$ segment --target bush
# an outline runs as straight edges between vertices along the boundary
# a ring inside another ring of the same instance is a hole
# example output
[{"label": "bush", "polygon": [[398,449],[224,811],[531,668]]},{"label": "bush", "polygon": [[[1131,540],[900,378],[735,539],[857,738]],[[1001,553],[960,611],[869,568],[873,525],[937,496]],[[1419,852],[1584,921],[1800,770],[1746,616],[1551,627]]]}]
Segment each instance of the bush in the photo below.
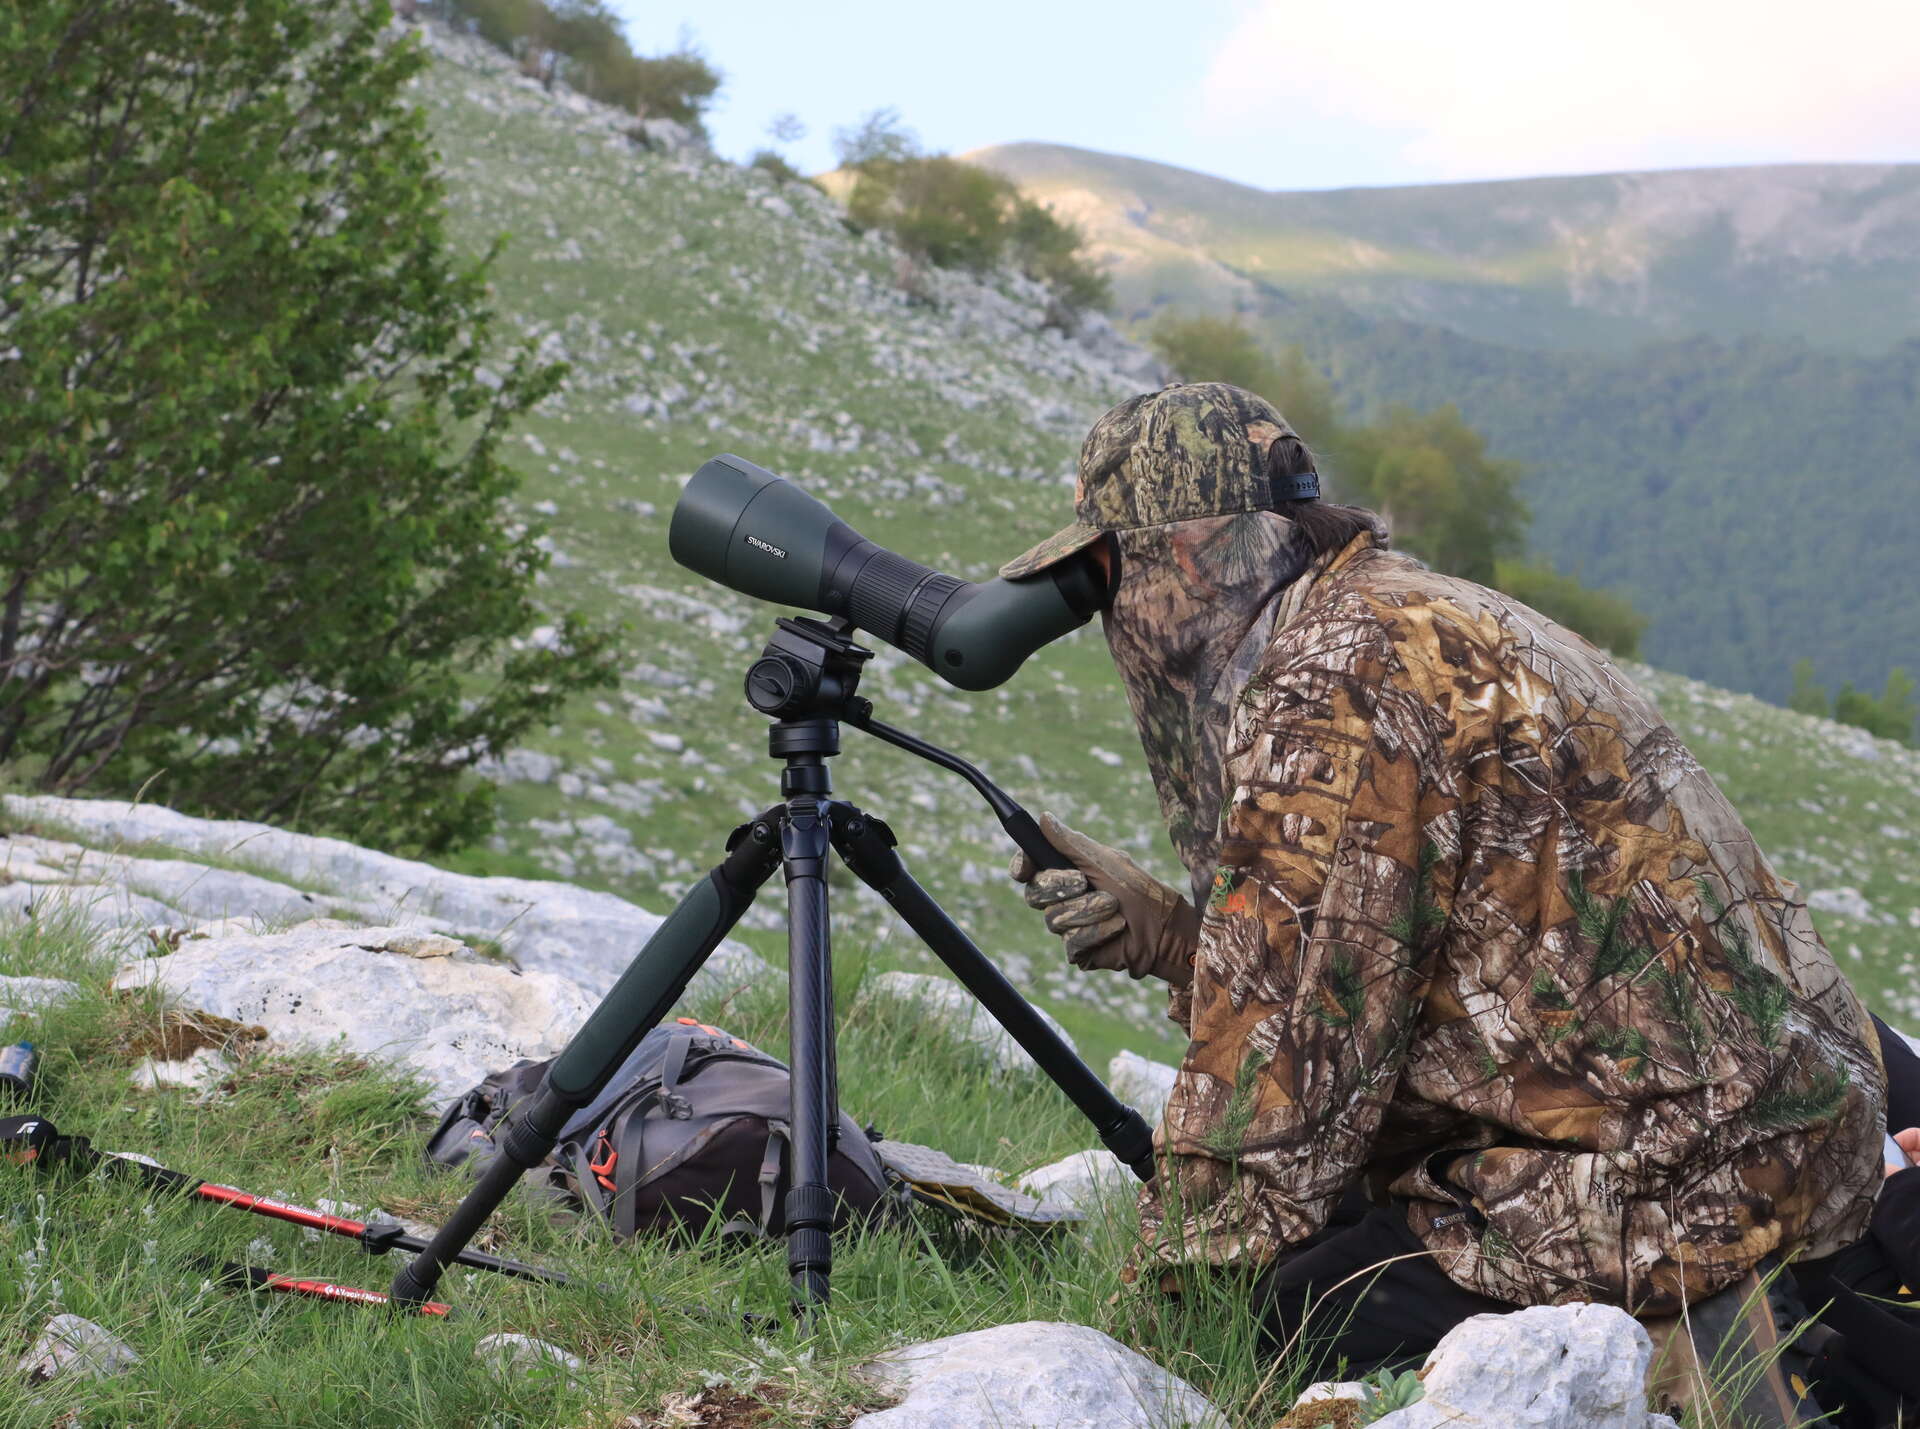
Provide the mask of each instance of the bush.
[{"label": "bush", "polygon": [[[723,76],[686,41],[674,52],[656,57],[638,57],[631,51],[618,16],[600,0],[449,0],[450,13],[468,20],[483,39],[513,54],[546,53],[555,59],[558,74],[581,93],[635,113],[640,118],[667,118],[702,132],[702,117],[719,89]],[[535,62],[534,69],[551,74],[544,62]]]},{"label": "bush", "polygon": [[1825,687],[1816,682],[1813,661],[1804,657],[1792,667],[1793,685],[1788,707],[1798,712],[1825,718],[1832,718],[1832,703]]},{"label": "bush", "polygon": [[1044,206],[1026,199],[1006,177],[942,154],[926,155],[892,109],[871,112],[858,125],[836,132],[836,147],[843,169],[853,176],[846,202],[849,221],[857,228],[888,230],[910,256],[943,267],[963,267],[980,273],[1006,260],[1046,287],[1068,317],[1111,302],[1110,282],[1083,257],[1081,235]]},{"label": "bush", "polygon": [[1317,451],[1331,455],[1343,432],[1330,383],[1307,360],[1303,351],[1295,346],[1275,360],[1239,320],[1201,316],[1184,318],[1166,313],[1152,327],[1148,340],[1161,359],[1185,381],[1231,383],[1264,396],[1283,413],[1298,435]]},{"label": "bush", "polygon": [[749,160],[749,167],[766,174],[777,183],[784,184],[804,181],[804,176],[777,151],[769,149],[762,149],[755,152]]},{"label": "bush", "polygon": [[491,823],[491,789],[465,777],[475,762],[550,719],[573,691],[612,683],[608,635],[564,614],[541,642],[521,640],[542,618],[532,587],[546,559],[507,507],[517,481],[496,453],[506,426],[556,387],[562,372],[519,353],[498,376],[480,367],[492,341],[485,265],[456,262],[445,239],[443,192],[408,84],[427,62],[419,42],[388,43],[382,7],[306,0],[202,0],[194,6],[126,6],[109,25],[97,0],[41,0],[0,20],[0,171],[12,241],[0,253],[0,480],[0,762],[25,761],[42,789],[135,791],[154,779],[156,796],[197,813],[267,819],[429,851],[473,838]]},{"label": "bush", "polygon": [[1911,743],[1915,736],[1916,709],[1914,700],[1915,684],[1903,667],[1894,667],[1889,673],[1883,693],[1877,698],[1854,688],[1851,682],[1844,684],[1835,700],[1833,719],[1865,729],[1879,737]]}]

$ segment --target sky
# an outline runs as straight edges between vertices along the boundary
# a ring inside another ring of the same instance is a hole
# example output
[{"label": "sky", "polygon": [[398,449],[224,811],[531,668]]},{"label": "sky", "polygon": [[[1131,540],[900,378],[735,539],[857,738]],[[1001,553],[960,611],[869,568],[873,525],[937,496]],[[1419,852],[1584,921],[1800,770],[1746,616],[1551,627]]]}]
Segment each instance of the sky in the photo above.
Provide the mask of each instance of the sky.
[{"label": "sky", "polygon": [[[894,107],[929,150],[956,152],[1018,140],[1043,140],[1149,158],[1271,189],[1329,188],[1761,162],[1920,161],[1920,0],[1829,0],[1816,6],[1769,0],[1114,0],[976,0],[966,7],[863,0],[613,0],[637,53],[662,53],[687,33],[728,79],[707,120],[720,152],[736,158],[773,146],[808,173],[833,166],[832,132],[877,108]],[[807,137],[779,145],[765,131],[779,113],[798,115]]]}]

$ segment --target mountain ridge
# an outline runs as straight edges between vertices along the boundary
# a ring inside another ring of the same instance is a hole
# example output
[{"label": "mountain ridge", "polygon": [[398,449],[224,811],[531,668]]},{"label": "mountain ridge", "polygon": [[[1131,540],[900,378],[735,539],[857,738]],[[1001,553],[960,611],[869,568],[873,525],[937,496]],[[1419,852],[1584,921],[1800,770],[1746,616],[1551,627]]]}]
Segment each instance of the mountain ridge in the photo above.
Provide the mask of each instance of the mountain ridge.
[{"label": "mountain ridge", "polygon": [[1113,273],[1127,317],[1138,320],[1168,301],[1213,308],[1243,300],[1251,280],[1340,299],[1363,315],[1435,323],[1481,339],[1532,348],[1625,351],[1643,343],[1703,332],[1719,337],[1798,336],[1843,350],[1875,353],[1920,332],[1920,163],[1751,165],[1321,190],[1266,190],[1152,161],[1056,145],[1025,143],[976,150],[965,157],[1009,177],[1080,224]]}]

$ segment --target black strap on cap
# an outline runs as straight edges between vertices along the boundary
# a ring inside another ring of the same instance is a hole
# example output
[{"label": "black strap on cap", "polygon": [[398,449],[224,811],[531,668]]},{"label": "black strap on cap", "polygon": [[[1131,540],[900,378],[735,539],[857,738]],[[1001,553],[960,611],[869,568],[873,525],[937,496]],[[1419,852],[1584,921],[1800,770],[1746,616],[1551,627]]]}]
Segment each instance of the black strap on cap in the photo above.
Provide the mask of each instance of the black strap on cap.
[{"label": "black strap on cap", "polygon": [[1320,499],[1322,494],[1317,471],[1309,471],[1286,475],[1270,474],[1271,500],[1277,505],[1284,502]]}]

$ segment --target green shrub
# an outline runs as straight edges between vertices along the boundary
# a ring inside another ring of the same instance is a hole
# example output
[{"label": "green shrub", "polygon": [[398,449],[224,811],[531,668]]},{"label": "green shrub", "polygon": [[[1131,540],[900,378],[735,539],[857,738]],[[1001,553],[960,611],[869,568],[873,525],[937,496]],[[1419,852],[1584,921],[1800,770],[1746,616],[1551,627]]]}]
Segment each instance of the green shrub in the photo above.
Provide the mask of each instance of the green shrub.
[{"label": "green shrub", "polygon": [[634,56],[617,15],[603,0],[448,0],[453,15],[467,19],[482,38],[510,53],[549,52],[558,58],[558,74],[583,94],[635,113],[640,118],[667,118],[700,132],[703,115],[718,91],[723,78],[705,57],[685,41],[675,52],[655,57]]},{"label": "green shrub", "polygon": [[1915,683],[1903,667],[1894,667],[1889,673],[1883,693],[1878,698],[1858,690],[1849,682],[1843,685],[1835,700],[1833,718],[1839,722],[1862,728],[1880,737],[1911,743],[1915,736],[1916,709],[1914,699]]},{"label": "green shrub", "polygon": [[1825,687],[1816,682],[1813,661],[1804,657],[1793,666],[1793,686],[1788,707],[1798,712],[1825,718],[1832,718],[1832,703]]},{"label": "green shrub", "polygon": [[849,221],[857,228],[887,230],[911,256],[939,266],[984,271],[1007,260],[1045,286],[1068,316],[1107,305],[1111,298],[1110,281],[1084,257],[1082,236],[1045,207],[1028,199],[1005,177],[948,155],[924,153],[893,109],[870,112],[858,125],[836,132],[836,147],[843,170],[853,175],[846,201]]},{"label": "green shrub", "polygon": [[[345,0],[203,0],[195,6],[138,6],[76,46],[92,0],[46,0],[0,17],[0,175],[12,240],[0,256],[0,482],[0,763],[23,761],[46,791],[134,792],[154,779],[155,796],[197,813],[265,819],[427,850],[474,838],[491,824],[492,792],[466,771],[553,717],[574,691],[612,683],[609,634],[535,605],[534,584],[547,559],[509,507],[518,482],[496,453],[510,422],[556,388],[563,371],[520,353],[497,376],[480,365],[493,345],[486,264],[456,260],[444,232],[444,194],[408,84],[427,61],[419,43],[389,44],[383,8]],[[543,618],[557,627],[552,640],[521,640]]]},{"label": "green shrub", "polygon": [[766,174],[780,184],[784,184],[804,181],[804,176],[786,160],[784,156],[772,149],[759,149],[749,159],[749,167]]}]

